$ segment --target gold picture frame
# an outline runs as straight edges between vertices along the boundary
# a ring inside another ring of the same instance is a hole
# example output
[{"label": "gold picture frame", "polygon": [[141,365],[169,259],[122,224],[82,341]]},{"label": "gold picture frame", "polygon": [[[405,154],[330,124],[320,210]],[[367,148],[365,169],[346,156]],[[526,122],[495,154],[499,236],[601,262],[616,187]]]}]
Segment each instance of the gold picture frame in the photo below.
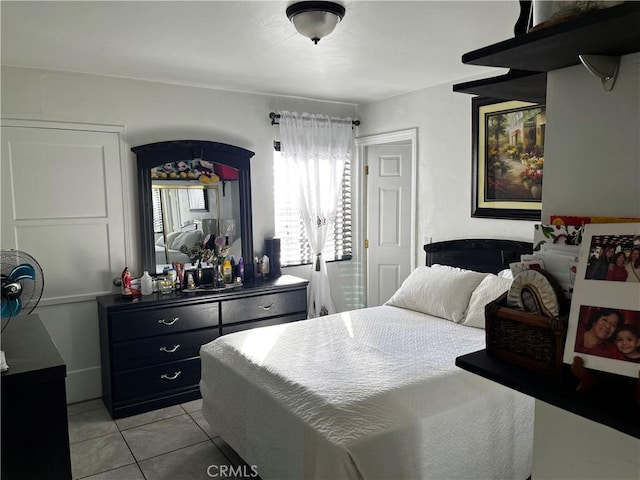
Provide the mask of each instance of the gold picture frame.
[{"label": "gold picture frame", "polygon": [[546,106],[539,104],[520,101],[504,101],[486,97],[474,97],[472,104],[472,217],[535,220],[541,220],[543,170],[544,164],[544,141],[546,122]]}]

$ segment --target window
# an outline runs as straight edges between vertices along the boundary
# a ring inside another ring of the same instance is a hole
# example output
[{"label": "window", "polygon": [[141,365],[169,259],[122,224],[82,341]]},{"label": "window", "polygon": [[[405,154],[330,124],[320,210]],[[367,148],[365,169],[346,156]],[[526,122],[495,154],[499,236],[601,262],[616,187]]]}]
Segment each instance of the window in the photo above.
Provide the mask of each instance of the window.
[{"label": "window", "polygon": [[162,233],[164,228],[162,218],[163,218],[162,211],[162,207],[161,192],[159,188],[152,188],[152,197],[153,219],[153,223],[154,233]]},{"label": "window", "polygon": [[[275,236],[281,239],[281,266],[288,266],[312,263],[312,256],[301,215],[297,207],[297,190],[290,187],[296,183],[290,176],[290,171],[286,168],[285,161],[277,150],[274,154],[274,188]],[[351,185],[351,165],[348,161],[345,167],[337,211],[337,215],[333,231],[329,233],[323,253],[325,261],[346,260],[351,259],[352,251],[351,230],[352,226]]]},{"label": "window", "polygon": [[192,212],[208,212],[208,196],[206,191],[202,187],[197,189],[187,189],[188,195],[189,210]]}]

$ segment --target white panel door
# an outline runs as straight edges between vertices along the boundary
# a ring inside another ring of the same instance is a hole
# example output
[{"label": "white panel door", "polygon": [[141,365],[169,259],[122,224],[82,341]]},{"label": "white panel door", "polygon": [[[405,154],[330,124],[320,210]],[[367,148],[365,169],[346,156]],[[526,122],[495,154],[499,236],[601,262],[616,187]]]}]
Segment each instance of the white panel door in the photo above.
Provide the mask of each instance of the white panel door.
[{"label": "white panel door", "polygon": [[373,145],[368,147],[366,161],[368,166],[367,185],[367,237],[368,241],[367,262],[368,285],[367,290],[367,306],[381,305],[391,297],[411,271],[413,265],[412,256],[413,208],[412,203],[413,195],[412,146],[405,144],[395,145]]},{"label": "white panel door", "polygon": [[1,149],[1,194],[2,208],[0,248],[22,250],[33,256],[43,268],[44,290],[42,300],[34,312],[40,315],[67,365],[67,395],[70,402],[100,396],[100,359],[96,296],[112,292],[112,280],[126,265],[122,170],[121,161],[120,127],[98,127],[102,131],[82,130],[83,126],[37,122],[3,121]]}]

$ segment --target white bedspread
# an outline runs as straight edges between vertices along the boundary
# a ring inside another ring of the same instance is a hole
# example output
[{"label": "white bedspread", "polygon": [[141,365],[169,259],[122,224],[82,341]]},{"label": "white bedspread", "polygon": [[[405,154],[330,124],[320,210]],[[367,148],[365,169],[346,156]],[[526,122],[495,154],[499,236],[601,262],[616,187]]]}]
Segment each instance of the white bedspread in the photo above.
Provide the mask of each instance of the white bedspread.
[{"label": "white bedspread", "polygon": [[484,331],[392,306],[380,306],[316,319],[245,331],[221,337],[201,348],[203,412],[212,427],[250,464],[255,466],[263,479],[453,479],[524,479],[530,475],[533,432],[533,399],[457,368],[454,363],[456,356],[485,348]]}]

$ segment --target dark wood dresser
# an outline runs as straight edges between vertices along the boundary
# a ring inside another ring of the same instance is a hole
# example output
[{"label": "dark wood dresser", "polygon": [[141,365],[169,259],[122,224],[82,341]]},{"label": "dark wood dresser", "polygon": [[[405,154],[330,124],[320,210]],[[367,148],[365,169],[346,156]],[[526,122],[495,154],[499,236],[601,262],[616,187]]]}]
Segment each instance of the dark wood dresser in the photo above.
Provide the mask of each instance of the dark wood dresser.
[{"label": "dark wood dresser", "polygon": [[1,442],[2,446],[1,476],[3,480],[47,478],[72,479],[70,456],[65,385],[66,366],[38,315],[33,314],[13,318],[2,333],[1,347],[5,354],[9,369],[1,374]]},{"label": "dark wood dresser", "polygon": [[199,398],[200,364],[199,351],[201,346],[222,335],[243,330],[305,319],[307,311],[307,281],[296,277],[286,275],[276,279],[256,280],[253,284],[236,288],[227,292],[211,294],[178,292],[164,295],[159,293],[130,300],[123,299],[119,294],[98,297],[102,374],[103,400],[114,419],[128,416]]}]

